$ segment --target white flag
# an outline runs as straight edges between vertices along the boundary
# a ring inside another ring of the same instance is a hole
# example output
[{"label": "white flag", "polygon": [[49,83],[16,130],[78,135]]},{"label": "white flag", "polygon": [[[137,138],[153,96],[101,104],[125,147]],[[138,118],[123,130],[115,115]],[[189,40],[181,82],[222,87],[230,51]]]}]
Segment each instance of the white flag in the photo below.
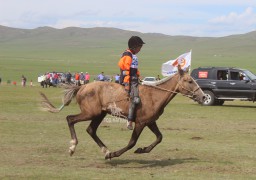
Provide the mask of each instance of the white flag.
[{"label": "white flag", "polygon": [[185,53],[181,55],[177,58],[174,60],[170,60],[167,62],[162,64],[162,75],[165,76],[171,76],[175,74],[177,71],[178,73],[178,65],[180,65],[183,70],[185,70],[190,67],[191,63],[191,51],[187,53]]}]

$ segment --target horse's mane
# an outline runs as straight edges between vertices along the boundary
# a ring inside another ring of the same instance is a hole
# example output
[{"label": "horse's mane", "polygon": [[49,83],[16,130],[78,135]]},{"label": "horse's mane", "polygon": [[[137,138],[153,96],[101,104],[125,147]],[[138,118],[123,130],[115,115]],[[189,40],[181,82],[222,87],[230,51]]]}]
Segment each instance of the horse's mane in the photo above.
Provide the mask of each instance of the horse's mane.
[{"label": "horse's mane", "polygon": [[169,76],[162,79],[158,81],[154,82],[149,82],[151,83],[145,82],[143,84],[143,85],[152,86],[156,86],[161,84],[167,81],[173,77],[174,75],[173,76]]}]

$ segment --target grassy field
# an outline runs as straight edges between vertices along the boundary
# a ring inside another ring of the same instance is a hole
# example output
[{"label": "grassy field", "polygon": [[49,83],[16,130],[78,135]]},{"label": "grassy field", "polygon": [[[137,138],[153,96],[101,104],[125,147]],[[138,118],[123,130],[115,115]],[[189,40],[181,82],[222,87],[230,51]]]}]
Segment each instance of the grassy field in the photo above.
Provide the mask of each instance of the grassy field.
[{"label": "grassy field", "polygon": [[[79,109],[75,101],[60,113],[55,114],[39,111],[39,91],[43,91],[55,105],[61,105],[61,88],[53,88],[43,89],[38,86],[23,88],[19,85],[0,85],[0,141],[1,147],[0,170],[0,179],[197,179],[256,179],[256,161],[255,140],[256,136],[255,105],[251,102],[228,102],[223,106],[204,107],[199,105],[187,98],[179,95],[167,106],[165,112],[157,122],[164,137],[162,143],[157,146],[151,153],[139,155],[132,152],[139,147],[143,147],[152,143],[155,139],[154,135],[147,129],[144,130],[136,146],[131,150],[121,156],[106,162],[103,155],[98,147],[85,131],[90,122],[83,122],[76,125],[79,142],[75,154],[69,158],[68,151],[70,136],[65,117],[70,114],[78,113]],[[99,135],[112,152],[126,146],[132,131],[126,130],[124,121],[118,122],[109,115],[98,130]]]},{"label": "grassy field", "polygon": [[180,36],[168,36],[157,34],[142,34],[137,32],[127,31],[109,28],[94,28],[90,29],[74,28],[68,28],[59,30],[51,28],[40,28],[32,30],[27,30],[15,29],[15,33],[12,29],[7,28],[5,31],[1,31],[2,27],[0,25],[0,75],[5,83],[7,80],[20,82],[22,73],[30,80],[36,83],[38,74],[53,71],[68,72],[66,71],[77,72],[84,72],[88,71],[91,74],[96,75],[103,71],[110,76],[120,72],[117,66],[118,60],[123,52],[127,47],[127,41],[133,35],[141,36],[146,43],[138,55],[140,69],[142,76],[156,76],[161,73],[161,64],[182,54],[192,50],[192,68],[196,68],[200,66],[227,66],[244,68],[256,72],[255,62],[256,58],[255,50],[256,48],[256,32],[235,36],[216,38],[203,38]]}]

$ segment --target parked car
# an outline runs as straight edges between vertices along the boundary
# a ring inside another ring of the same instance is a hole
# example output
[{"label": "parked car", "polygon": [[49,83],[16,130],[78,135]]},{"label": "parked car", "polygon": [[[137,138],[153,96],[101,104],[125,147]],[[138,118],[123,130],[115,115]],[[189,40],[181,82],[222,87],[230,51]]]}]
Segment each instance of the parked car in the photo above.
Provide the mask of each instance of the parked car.
[{"label": "parked car", "polygon": [[202,104],[207,106],[214,105],[223,105],[225,101],[241,100],[248,101],[256,101],[256,77],[253,73],[248,70],[244,69],[227,67],[200,67],[192,70],[191,75],[193,77],[204,92],[206,96],[206,101]]},{"label": "parked car", "polygon": [[156,77],[146,77],[143,79],[141,84],[144,85],[142,84],[147,84],[154,83],[156,80],[157,82]]}]

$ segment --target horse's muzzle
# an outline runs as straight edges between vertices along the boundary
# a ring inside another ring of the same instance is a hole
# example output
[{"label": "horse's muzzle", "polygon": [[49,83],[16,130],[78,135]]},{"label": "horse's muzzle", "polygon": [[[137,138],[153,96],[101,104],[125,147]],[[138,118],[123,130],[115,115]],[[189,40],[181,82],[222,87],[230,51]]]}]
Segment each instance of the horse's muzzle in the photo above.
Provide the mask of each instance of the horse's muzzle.
[{"label": "horse's muzzle", "polygon": [[192,98],[194,100],[200,104],[204,104],[202,103],[206,100],[206,96],[204,94],[202,95],[198,95],[194,94]]}]

